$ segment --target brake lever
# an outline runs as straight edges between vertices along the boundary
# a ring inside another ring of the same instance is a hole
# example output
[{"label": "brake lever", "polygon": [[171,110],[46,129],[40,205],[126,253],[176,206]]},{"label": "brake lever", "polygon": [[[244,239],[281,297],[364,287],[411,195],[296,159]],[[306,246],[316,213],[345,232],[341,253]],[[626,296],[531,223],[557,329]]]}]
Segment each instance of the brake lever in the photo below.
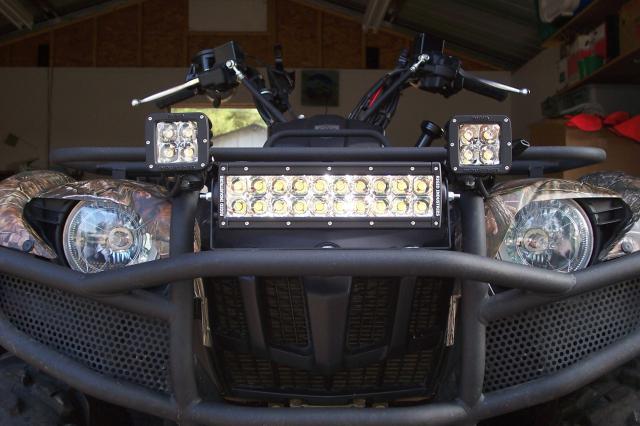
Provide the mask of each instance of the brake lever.
[{"label": "brake lever", "polygon": [[469,75],[465,70],[461,69],[459,71],[459,75],[464,78],[468,77],[476,80],[488,86],[501,90],[513,93],[520,94],[525,96],[530,94],[530,90],[527,88],[522,88],[520,89],[494,81],[482,78],[475,75]]},{"label": "brake lever", "polygon": [[164,98],[174,94],[182,90],[192,88],[200,84],[200,80],[197,77],[184,83],[162,91],[148,96],[142,99],[133,99],[130,104],[134,107],[142,104],[156,101]]}]

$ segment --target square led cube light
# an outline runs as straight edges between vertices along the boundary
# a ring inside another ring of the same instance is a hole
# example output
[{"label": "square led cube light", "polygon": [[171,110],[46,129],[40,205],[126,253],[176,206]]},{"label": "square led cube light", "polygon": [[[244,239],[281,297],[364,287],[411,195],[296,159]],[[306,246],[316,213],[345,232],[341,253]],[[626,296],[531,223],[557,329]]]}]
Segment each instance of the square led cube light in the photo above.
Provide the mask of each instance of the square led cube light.
[{"label": "square led cube light", "polygon": [[512,164],[512,140],[511,123],[508,117],[501,115],[466,115],[464,116],[456,116],[450,120],[448,130],[448,140],[449,162],[451,171],[458,174],[483,175],[508,173]]},{"label": "square led cube light", "polygon": [[210,126],[207,117],[202,113],[156,113],[148,116],[145,128],[146,157],[148,169],[156,171],[188,171],[205,169],[210,164],[209,147],[209,140]]}]

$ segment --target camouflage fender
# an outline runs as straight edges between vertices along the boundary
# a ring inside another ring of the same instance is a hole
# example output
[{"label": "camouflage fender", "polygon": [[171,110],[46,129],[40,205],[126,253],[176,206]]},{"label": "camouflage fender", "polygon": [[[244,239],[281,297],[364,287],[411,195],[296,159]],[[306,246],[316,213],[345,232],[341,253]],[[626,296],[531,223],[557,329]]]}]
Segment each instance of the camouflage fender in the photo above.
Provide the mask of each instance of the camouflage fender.
[{"label": "camouflage fender", "polygon": [[57,256],[54,250],[45,243],[25,221],[23,215],[23,208],[31,199],[39,196],[53,187],[72,182],[72,178],[62,173],[51,171],[30,171],[14,175],[0,182],[0,246],[6,247],[32,253],[38,256],[54,260]]}]

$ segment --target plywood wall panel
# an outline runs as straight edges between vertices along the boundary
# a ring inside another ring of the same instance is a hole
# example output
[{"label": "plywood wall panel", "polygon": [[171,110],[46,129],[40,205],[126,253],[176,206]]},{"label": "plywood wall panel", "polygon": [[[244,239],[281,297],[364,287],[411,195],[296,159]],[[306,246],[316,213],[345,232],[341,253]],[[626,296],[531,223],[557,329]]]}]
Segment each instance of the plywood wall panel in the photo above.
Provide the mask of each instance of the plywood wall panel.
[{"label": "plywood wall panel", "polygon": [[322,22],[322,66],[326,68],[361,68],[363,63],[362,28],[360,22],[328,13],[323,13]]},{"label": "plywood wall panel", "polygon": [[54,44],[53,65],[63,67],[85,67],[94,65],[94,48],[95,24],[94,20],[88,19],[71,25],[65,26],[54,31]]},{"label": "plywood wall panel", "polygon": [[390,69],[395,68],[398,57],[403,48],[408,48],[411,44],[411,38],[397,34],[385,31],[380,31],[377,33],[368,33],[365,38],[367,47],[377,47],[379,50],[379,64],[381,69]]},{"label": "plywood wall panel", "polygon": [[96,66],[113,67],[120,67],[137,66],[139,61],[139,7],[138,5],[118,10],[98,17],[97,19]]},{"label": "plywood wall panel", "polygon": [[286,59],[286,63],[288,67],[321,67],[321,12],[316,9],[288,0],[278,0],[276,4],[277,6],[277,23],[276,27],[277,35],[277,42],[283,46],[283,52]]},{"label": "plywood wall panel", "polygon": [[9,56],[11,66],[24,67],[33,67],[38,66],[38,50],[40,45],[49,45],[50,37],[48,33],[38,35],[23,39],[9,46],[10,55]]},{"label": "plywood wall panel", "polygon": [[142,65],[150,67],[179,67],[186,66],[188,62],[186,49],[188,21],[188,0],[148,0],[143,3],[142,8]]}]

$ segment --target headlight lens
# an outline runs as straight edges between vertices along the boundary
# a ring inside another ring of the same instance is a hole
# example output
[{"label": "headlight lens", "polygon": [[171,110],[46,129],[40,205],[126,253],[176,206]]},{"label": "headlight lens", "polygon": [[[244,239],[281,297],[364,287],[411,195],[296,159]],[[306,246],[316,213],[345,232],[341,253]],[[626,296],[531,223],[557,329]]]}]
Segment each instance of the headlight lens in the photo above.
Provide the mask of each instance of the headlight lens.
[{"label": "headlight lens", "polygon": [[591,258],[593,250],[593,231],[589,220],[584,211],[574,200],[568,199],[537,201],[528,204],[518,211],[513,222],[510,226],[498,251],[497,257],[503,260],[563,272],[572,272],[587,266]]},{"label": "headlight lens", "polygon": [[156,259],[160,256],[153,243],[153,237],[148,233],[142,220],[136,213],[124,206],[115,203],[107,202],[81,201],[72,210],[66,222],[63,234],[64,250],[66,258],[72,269],[86,273],[92,273],[119,268]]}]

